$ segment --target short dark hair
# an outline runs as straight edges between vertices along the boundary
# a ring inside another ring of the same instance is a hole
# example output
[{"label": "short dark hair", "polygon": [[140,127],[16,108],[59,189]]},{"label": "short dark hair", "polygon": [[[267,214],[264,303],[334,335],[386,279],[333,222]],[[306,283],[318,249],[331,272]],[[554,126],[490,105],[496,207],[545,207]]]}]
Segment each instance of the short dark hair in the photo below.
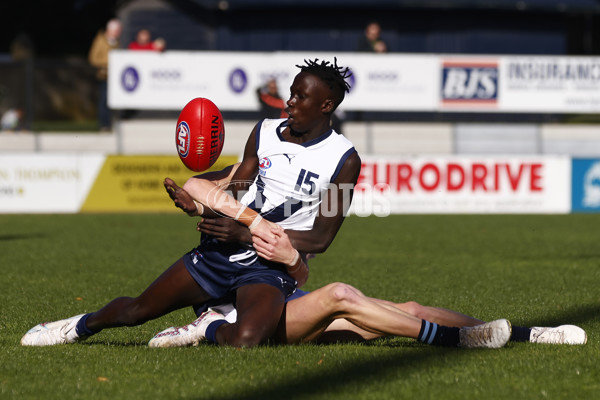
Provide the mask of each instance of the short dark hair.
[{"label": "short dark hair", "polygon": [[305,65],[295,65],[302,70],[301,71],[317,76],[328,85],[334,97],[335,109],[344,100],[345,92],[349,92],[350,86],[346,79],[352,76],[349,69],[337,65],[337,58],[335,58],[333,63],[324,60],[319,63],[319,59],[309,60],[304,60]]}]

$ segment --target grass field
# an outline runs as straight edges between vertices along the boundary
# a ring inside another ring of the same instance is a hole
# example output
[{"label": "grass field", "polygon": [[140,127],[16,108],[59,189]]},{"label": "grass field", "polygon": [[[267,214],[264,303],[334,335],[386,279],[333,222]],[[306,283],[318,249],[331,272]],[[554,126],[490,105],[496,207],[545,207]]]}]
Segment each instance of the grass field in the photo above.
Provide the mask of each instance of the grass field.
[{"label": "grass field", "polygon": [[0,215],[0,399],[155,399],[160,398],[233,400],[240,399],[588,399],[600,396],[600,333],[600,252],[599,239],[600,215],[478,216],[392,216],[385,218],[348,218],[330,250],[311,261],[311,277],[306,289],[313,289],[335,280],[353,284],[369,295],[397,301],[411,300],[454,309],[485,319],[508,318],[516,325],[541,325],[578,324],[588,332],[587,346],[559,346],[511,343],[501,350],[467,350],[430,347],[405,338],[387,338],[372,342],[329,345],[264,346],[248,350],[202,345],[196,348],[150,349],[145,345],[152,335],[165,327],[187,323],[195,318],[191,309],[182,310],[138,327],[107,330],[82,343],[44,348],[21,348],[19,338],[34,324],[92,311],[118,295],[137,295],[163,270],[198,242],[192,219],[178,214],[140,215]]}]

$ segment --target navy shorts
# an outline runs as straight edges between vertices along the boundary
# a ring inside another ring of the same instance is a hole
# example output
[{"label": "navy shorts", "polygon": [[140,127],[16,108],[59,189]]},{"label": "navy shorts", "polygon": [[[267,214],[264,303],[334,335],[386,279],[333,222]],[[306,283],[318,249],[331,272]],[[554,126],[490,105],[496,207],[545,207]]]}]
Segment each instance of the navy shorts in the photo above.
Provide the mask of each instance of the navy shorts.
[{"label": "navy shorts", "polygon": [[269,263],[255,255],[237,262],[230,261],[230,256],[237,256],[237,252],[229,252],[231,246],[209,243],[204,243],[184,255],[183,260],[188,271],[199,285],[214,299],[225,298],[240,287],[252,284],[267,284],[280,290],[285,299],[293,294],[296,288],[296,281],[288,275],[284,268],[277,269],[275,264]]},{"label": "navy shorts", "polygon": [[[229,303],[233,304],[235,306],[236,302],[236,298],[235,293],[231,293],[231,294],[223,298],[210,300],[206,303],[199,305],[193,306],[194,312],[198,317],[210,307],[218,306]],[[297,299],[309,293],[311,293],[300,289],[296,289],[290,296],[285,299],[286,303],[293,300]]]}]

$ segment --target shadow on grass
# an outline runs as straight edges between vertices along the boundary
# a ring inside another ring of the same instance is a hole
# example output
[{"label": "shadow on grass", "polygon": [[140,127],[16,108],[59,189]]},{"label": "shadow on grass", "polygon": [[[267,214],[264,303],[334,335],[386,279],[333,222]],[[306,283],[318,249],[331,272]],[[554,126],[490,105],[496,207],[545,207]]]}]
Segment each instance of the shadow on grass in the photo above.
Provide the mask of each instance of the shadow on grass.
[{"label": "shadow on grass", "polygon": [[[422,347],[422,351],[416,353],[399,351],[373,360],[357,360],[341,365],[333,371],[317,371],[310,377],[297,380],[287,380],[273,383],[257,389],[244,388],[242,393],[219,396],[210,395],[211,400],[263,399],[297,398],[305,398],[343,390],[349,382],[385,382],[391,371],[397,376],[404,376],[409,377],[416,369],[427,368],[441,357],[449,356],[459,358],[474,351],[495,351],[486,349],[478,350],[467,350],[451,348],[430,347],[415,342],[413,343],[403,343],[397,347],[410,348]],[[569,307],[543,319],[532,321],[525,321],[520,326],[556,326],[566,324],[572,324],[579,325],[598,320],[600,315],[600,304],[590,304],[586,305]],[[385,343],[384,346],[390,345],[394,347],[393,343]],[[194,398],[198,400],[205,398],[200,396]]]},{"label": "shadow on grass", "polygon": [[594,321],[600,321],[600,304],[588,304],[586,305],[582,305],[572,306],[560,311],[553,311],[552,314],[541,319],[520,321],[520,320],[511,321],[514,325],[525,326],[556,326],[568,324],[579,325]]},{"label": "shadow on grass", "polygon": [[[228,395],[219,396],[211,395],[210,400],[238,400],[242,398],[250,400],[279,399],[309,398],[319,395],[323,396],[329,393],[341,393],[349,383],[363,382],[372,384],[378,381],[389,382],[390,371],[395,376],[405,376],[407,380],[416,369],[428,367],[438,359],[447,355],[459,357],[467,353],[472,353],[472,350],[463,350],[451,348],[436,348],[423,345],[423,351],[407,353],[399,350],[379,358],[366,360],[359,359],[339,365],[333,370],[324,371],[320,369],[315,370],[312,376],[298,379],[293,376],[285,380],[267,384],[263,387],[254,389],[242,388],[236,393]],[[207,398],[201,395],[193,398],[198,400]]]},{"label": "shadow on grass", "polygon": [[10,234],[0,235],[0,241],[9,241],[22,240],[26,240],[38,238],[42,238],[47,236],[46,234],[38,233],[30,233],[26,234]]}]

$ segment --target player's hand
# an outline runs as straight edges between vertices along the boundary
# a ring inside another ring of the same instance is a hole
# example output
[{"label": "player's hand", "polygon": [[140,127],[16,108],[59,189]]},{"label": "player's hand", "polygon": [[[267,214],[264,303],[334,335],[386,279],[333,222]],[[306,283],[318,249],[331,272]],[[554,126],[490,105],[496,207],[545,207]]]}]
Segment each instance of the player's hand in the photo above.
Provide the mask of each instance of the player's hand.
[{"label": "player's hand", "polygon": [[275,225],[268,234],[262,231],[253,231],[252,238],[253,245],[259,256],[271,261],[282,263],[286,265],[292,264],[296,256],[297,252],[291,243],[288,236],[280,226]]},{"label": "player's hand", "polygon": [[269,236],[274,237],[272,231],[280,227],[276,224],[261,217],[260,218],[260,222],[255,226],[253,228],[249,227],[250,231],[253,236],[259,234],[262,236]]},{"label": "player's hand", "polygon": [[171,179],[167,177],[163,183],[166,190],[169,196],[173,201],[176,207],[180,208],[189,215],[192,216],[197,215],[197,208],[196,204],[191,196],[184,189],[180,187]]},{"label": "player's hand", "polygon": [[203,233],[208,234],[214,237],[218,240],[224,242],[252,243],[252,237],[248,228],[232,219],[228,218],[203,218],[197,225],[197,230]]}]

